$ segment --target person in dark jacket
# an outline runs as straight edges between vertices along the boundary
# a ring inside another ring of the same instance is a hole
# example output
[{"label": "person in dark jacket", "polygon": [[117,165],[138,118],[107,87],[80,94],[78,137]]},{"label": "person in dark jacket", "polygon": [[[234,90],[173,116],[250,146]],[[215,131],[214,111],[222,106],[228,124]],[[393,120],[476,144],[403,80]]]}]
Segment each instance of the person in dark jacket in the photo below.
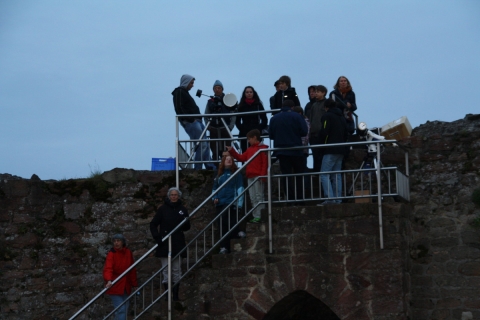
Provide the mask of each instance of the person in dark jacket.
[{"label": "person in dark jacket", "polygon": [[[269,132],[270,139],[274,140],[274,148],[285,148],[302,146],[302,138],[308,134],[308,128],[305,119],[299,114],[293,111],[294,104],[292,100],[285,100],[284,105],[280,113],[271,118]],[[305,171],[303,149],[297,149],[295,150],[283,150],[275,151],[274,155],[279,159],[281,174],[304,173]],[[288,200],[295,200],[295,192],[298,198],[303,197],[303,186],[301,176],[298,176],[295,184],[297,188],[293,185],[292,179],[288,178]],[[286,184],[285,179],[281,180],[285,191]]]},{"label": "person in dark jacket", "polygon": [[[221,80],[216,80],[213,86],[214,96],[206,102],[205,115],[212,114],[226,114],[226,116],[220,117],[205,117],[205,125],[209,121],[208,129],[210,133],[210,139],[231,138],[231,132],[235,125],[236,117],[233,113],[234,109],[226,106],[223,101],[225,94],[223,93],[224,89]],[[226,145],[230,145],[231,142],[216,140],[210,140],[210,146],[212,153],[212,159],[216,161],[220,160]]]},{"label": "person in dark jacket", "polygon": [[[181,77],[180,86],[178,87],[172,92],[175,111],[177,115],[190,114],[198,115],[198,117],[179,117],[180,123],[192,140],[199,139],[205,127],[202,122],[202,118],[200,115],[200,111],[193,98],[189,93],[189,91],[194,85],[195,78],[190,75],[186,74]],[[195,155],[194,160],[199,163],[195,163],[194,168],[198,170],[202,168],[202,163],[205,163],[205,167],[208,169],[213,169],[213,165],[208,163],[211,160],[207,142],[199,142],[195,149]]]},{"label": "person in dark jacket", "polygon": [[312,85],[308,87],[308,91],[309,101],[306,105],[304,111],[305,116],[310,119],[310,111],[313,104],[316,100],[316,85]]},{"label": "person in dark jacket", "polygon": [[[314,102],[312,105],[308,115],[310,122],[310,145],[314,145],[323,144],[318,135],[322,126],[321,118],[326,113],[324,106],[325,101],[326,101],[325,97],[328,91],[326,87],[321,85],[315,87],[315,93],[316,97]],[[323,155],[323,150],[320,148],[312,148],[313,162],[313,172],[320,172],[322,159]]]},{"label": "person in dark jacket", "polygon": [[[342,162],[345,154],[346,148],[345,146],[332,146],[334,147],[324,148],[324,153],[322,161],[321,173],[321,179],[323,191],[326,198],[336,198],[342,196],[342,179],[340,173],[330,174],[323,174],[323,172],[340,171],[342,166]],[[322,127],[319,134],[321,141],[325,144],[337,144],[346,142],[348,136],[346,120],[341,110],[336,107],[335,101],[328,99],[325,103],[325,108],[326,112],[322,118]],[[332,204],[341,203],[341,199],[328,199],[321,204]]]},{"label": "person in dark jacket", "polygon": [[[134,268],[125,276],[112,286],[112,282],[115,280],[134,263],[132,252],[126,247],[126,238],[121,234],[117,234],[112,237],[113,246],[107,255],[103,271],[103,276],[105,283],[105,287],[110,289],[106,292],[110,297],[115,308],[125,301],[134,289],[138,286],[136,270]],[[115,312],[115,320],[122,320],[126,319],[129,305],[128,301]]]},{"label": "person in dark jacket", "polygon": [[221,230],[220,236],[222,237],[229,231],[234,228],[220,243],[220,254],[226,254],[230,252],[230,240],[236,236],[243,238],[246,236],[244,232],[234,227],[240,218],[241,208],[243,207],[244,197],[240,197],[234,204],[224,211],[224,209],[234,201],[244,190],[243,183],[243,176],[238,174],[224,186],[221,186],[237,171],[237,167],[233,160],[233,157],[227,153],[222,158],[218,172],[218,174],[213,183],[212,193],[221,187],[220,191],[214,195],[212,199],[215,205],[216,212],[217,216],[223,211],[220,224]]},{"label": "person in dark jacket", "polygon": [[[251,114],[249,115],[241,113],[247,112],[264,111],[263,105],[258,95],[258,94],[252,86],[246,86],[242,94],[239,105],[237,110],[236,125],[239,131],[238,138],[246,138],[249,131],[256,129],[260,131],[260,133],[267,127],[268,121],[266,114]],[[241,147],[243,153],[248,149],[247,139],[241,139]]]},{"label": "person in dark jacket", "polygon": [[[298,96],[296,93],[295,88],[291,87],[291,80],[289,76],[283,75],[285,76],[280,77],[278,81],[278,85],[279,89],[274,96],[274,104],[271,108],[272,110],[276,109],[280,110],[283,106],[283,102],[286,100],[292,100],[294,106],[301,106]],[[273,112],[272,115],[278,114],[280,112]]]},{"label": "person in dark jacket", "polygon": [[349,134],[353,134],[355,130],[355,124],[353,116],[353,112],[357,110],[355,94],[352,89],[350,82],[345,76],[340,76],[334,86],[334,91],[330,92],[329,98],[335,101],[340,103],[339,106],[342,111],[347,122],[347,127]]},{"label": "person in dark jacket", "polygon": [[[167,197],[164,204],[159,207],[154,217],[150,223],[150,229],[152,236],[158,245],[155,256],[161,259],[162,266],[168,265],[168,240],[162,242],[162,239],[166,236],[181,223],[186,220],[182,227],[172,235],[172,251],[171,253],[172,259],[184,248],[186,244],[184,232],[190,230],[190,221],[188,220],[189,214],[187,208],[182,203],[180,199],[182,192],[177,188],[173,187],[168,190]],[[186,258],[186,251],[183,251],[181,255],[178,259],[172,260],[172,283],[174,284],[173,291],[173,300],[178,301],[179,282],[181,275],[181,258]],[[168,268],[163,269],[163,284],[166,291],[168,288]]]},{"label": "person in dark jacket", "polygon": [[[269,100],[270,104],[270,110],[274,110],[275,108],[275,94],[272,96],[271,96]],[[277,81],[279,80],[275,81],[274,86],[276,90],[277,93],[280,89],[279,85],[279,81]],[[273,116],[273,112],[271,115]],[[277,111],[276,113],[278,113]]]}]

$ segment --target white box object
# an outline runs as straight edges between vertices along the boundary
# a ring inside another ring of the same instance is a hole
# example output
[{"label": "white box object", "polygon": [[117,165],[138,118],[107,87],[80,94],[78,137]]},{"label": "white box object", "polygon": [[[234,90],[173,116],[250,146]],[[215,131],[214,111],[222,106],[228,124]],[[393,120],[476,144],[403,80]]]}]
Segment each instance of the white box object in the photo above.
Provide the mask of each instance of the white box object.
[{"label": "white box object", "polygon": [[385,137],[388,140],[393,140],[391,139],[400,140],[411,135],[412,129],[407,117],[403,115],[402,117],[385,125],[381,129],[381,135]]}]

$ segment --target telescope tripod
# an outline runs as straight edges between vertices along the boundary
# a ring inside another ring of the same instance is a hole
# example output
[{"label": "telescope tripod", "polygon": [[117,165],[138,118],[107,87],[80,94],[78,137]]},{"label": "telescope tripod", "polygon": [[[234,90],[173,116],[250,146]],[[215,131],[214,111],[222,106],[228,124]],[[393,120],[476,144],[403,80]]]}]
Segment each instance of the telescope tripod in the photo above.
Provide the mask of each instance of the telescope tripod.
[{"label": "telescope tripod", "polygon": [[367,149],[367,153],[364,158],[361,164],[359,169],[361,170],[365,169],[366,170],[370,169],[372,171],[360,171],[356,173],[353,179],[351,186],[349,190],[349,195],[353,195],[353,193],[357,180],[361,173],[360,179],[361,183],[360,188],[361,191],[367,191],[372,195],[372,173],[374,173],[376,178],[377,183],[381,183],[381,177],[378,176],[378,168],[380,168],[384,165],[379,161],[378,161],[376,152],[369,152]]}]

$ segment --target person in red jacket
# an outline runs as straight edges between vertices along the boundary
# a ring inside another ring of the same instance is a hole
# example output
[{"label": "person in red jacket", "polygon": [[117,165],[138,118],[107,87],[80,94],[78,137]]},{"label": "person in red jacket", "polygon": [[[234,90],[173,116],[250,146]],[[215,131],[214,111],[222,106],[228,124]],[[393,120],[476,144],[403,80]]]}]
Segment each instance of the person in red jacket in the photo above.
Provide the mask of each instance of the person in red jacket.
[{"label": "person in red jacket", "polygon": [[[264,184],[265,178],[260,178],[254,183],[256,177],[267,175],[267,166],[268,158],[266,152],[260,152],[246,167],[246,176],[248,180],[248,185],[254,184],[248,189],[251,202],[254,207],[259,203],[264,201]],[[251,158],[259,150],[268,148],[265,144],[261,143],[261,135],[259,129],[255,129],[247,132],[247,140],[250,146],[244,153],[238,154],[231,146],[227,146],[227,149],[231,156],[238,161],[245,162]],[[253,223],[259,223],[261,220],[261,211],[265,205],[261,204],[253,211],[253,219],[248,222]]]},{"label": "person in red jacket", "polygon": [[[131,293],[138,285],[135,267],[125,276],[112,286],[112,282],[116,279],[134,263],[132,252],[126,247],[126,238],[121,234],[117,234],[112,237],[113,247],[108,253],[106,259],[103,271],[103,276],[105,283],[105,287],[110,289],[106,293],[109,295],[115,308],[125,301]],[[115,320],[125,320],[127,316],[127,312],[129,304],[128,301],[115,313]]]}]

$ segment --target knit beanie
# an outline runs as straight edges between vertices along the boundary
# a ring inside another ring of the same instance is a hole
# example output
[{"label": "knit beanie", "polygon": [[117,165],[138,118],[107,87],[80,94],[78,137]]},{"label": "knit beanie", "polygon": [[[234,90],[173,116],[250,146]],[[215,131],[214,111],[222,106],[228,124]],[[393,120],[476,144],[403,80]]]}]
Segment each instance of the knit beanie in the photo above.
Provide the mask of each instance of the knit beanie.
[{"label": "knit beanie", "polygon": [[116,240],[117,239],[122,241],[123,242],[123,246],[126,246],[126,238],[121,234],[114,234],[116,235],[112,236],[112,240]]},{"label": "knit beanie", "polygon": [[224,89],[223,86],[222,82],[220,80],[216,80],[213,86],[213,87],[218,86],[222,87],[222,89]]}]

